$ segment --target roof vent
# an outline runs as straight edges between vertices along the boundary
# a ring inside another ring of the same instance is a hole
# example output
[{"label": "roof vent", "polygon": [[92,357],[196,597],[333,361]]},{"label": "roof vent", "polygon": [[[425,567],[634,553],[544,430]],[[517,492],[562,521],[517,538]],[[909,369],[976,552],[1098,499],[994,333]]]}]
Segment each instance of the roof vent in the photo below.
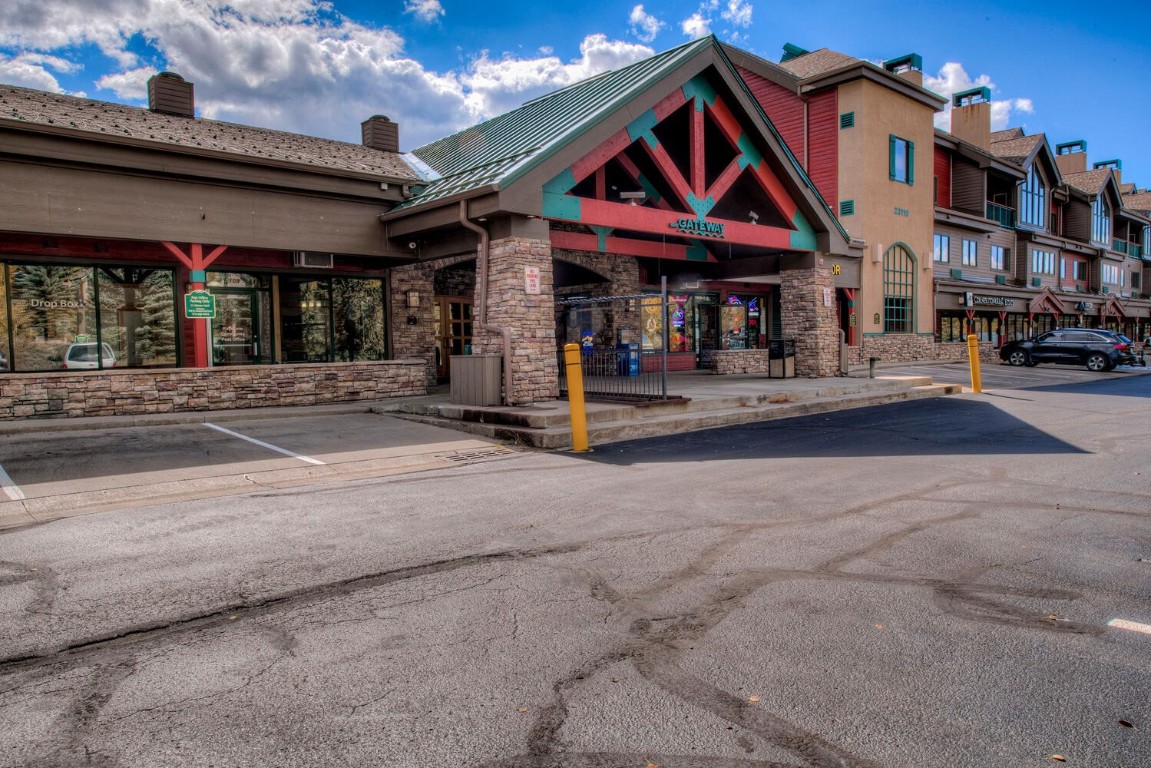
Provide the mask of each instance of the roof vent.
[{"label": "roof vent", "polygon": [[913,83],[921,87],[923,82],[922,67],[922,57],[918,54],[912,53],[883,62],[883,68],[887,71]]},{"label": "roof vent", "polygon": [[148,91],[149,109],[154,112],[171,115],[191,118],[195,117],[194,102],[194,91],[192,83],[184,80],[180,75],[172,72],[161,72],[148,79]]},{"label": "roof vent", "polygon": [[364,146],[386,152],[399,153],[399,128],[398,123],[392,122],[388,117],[381,115],[375,115],[362,122],[362,142]]},{"label": "roof vent", "polygon": [[988,87],[979,87],[955,93],[953,97],[953,108],[950,115],[951,123],[950,133],[956,138],[981,148],[985,151],[990,151],[990,133],[991,115],[990,92]]},{"label": "roof vent", "polygon": [[790,43],[785,43],[783,47],[784,52],[780,62],[783,63],[802,56],[807,55],[810,51]]}]

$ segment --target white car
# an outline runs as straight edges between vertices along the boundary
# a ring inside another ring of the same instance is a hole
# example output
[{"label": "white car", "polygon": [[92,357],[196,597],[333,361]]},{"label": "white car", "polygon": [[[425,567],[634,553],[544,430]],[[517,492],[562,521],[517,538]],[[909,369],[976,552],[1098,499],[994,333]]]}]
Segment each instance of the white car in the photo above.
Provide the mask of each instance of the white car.
[{"label": "white car", "polygon": [[93,342],[70,344],[63,358],[62,367],[66,369],[97,369],[98,367],[111,368],[116,365],[116,358],[112,347],[106,342],[99,344],[102,351],[102,360],[97,360],[97,344]]}]

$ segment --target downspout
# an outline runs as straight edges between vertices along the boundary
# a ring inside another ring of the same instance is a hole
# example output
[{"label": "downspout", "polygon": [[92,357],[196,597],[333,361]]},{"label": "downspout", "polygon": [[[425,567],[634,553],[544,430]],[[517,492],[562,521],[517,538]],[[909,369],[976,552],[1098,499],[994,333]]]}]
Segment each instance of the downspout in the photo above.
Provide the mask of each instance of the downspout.
[{"label": "downspout", "polygon": [[504,404],[510,404],[512,391],[512,359],[511,336],[507,327],[488,324],[487,299],[489,279],[490,236],[487,230],[468,219],[467,200],[461,200],[459,210],[461,225],[475,233],[480,237],[478,250],[476,271],[480,286],[479,294],[477,298],[479,306],[476,315],[476,324],[483,331],[497,333],[502,337],[503,357],[503,366]]}]

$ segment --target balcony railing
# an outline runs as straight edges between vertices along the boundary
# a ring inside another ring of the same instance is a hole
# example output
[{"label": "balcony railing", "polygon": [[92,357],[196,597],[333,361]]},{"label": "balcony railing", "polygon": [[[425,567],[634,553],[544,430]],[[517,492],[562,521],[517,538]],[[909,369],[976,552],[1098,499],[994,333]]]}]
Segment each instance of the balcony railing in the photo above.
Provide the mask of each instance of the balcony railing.
[{"label": "balcony railing", "polygon": [[995,203],[986,202],[986,218],[993,220],[1004,227],[1011,228],[1015,227],[1015,213],[1012,208]]},{"label": "balcony railing", "polygon": [[1137,258],[1142,258],[1144,251],[1142,244],[1118,239],[1114,239],[1112,250]]}]

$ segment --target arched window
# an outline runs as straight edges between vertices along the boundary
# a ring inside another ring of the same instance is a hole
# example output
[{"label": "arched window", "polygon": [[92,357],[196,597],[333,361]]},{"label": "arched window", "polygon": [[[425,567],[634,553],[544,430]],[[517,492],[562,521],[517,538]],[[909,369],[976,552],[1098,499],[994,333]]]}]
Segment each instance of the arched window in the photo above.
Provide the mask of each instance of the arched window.
[{"label": "arched window", "polygon": [[1020,186],[1019,219],[1021,223],[1042,228],[1046,227],[1046,187],[1043,179],[1034,164],[1028,170],[1027,176]]},{"label": "arched window", "polygon": [[890,247],[884,255],[883,268],[884,301],[883,308],[883,329],[885,333],[913,333],[915,329],[915,290],[917,261],[915,256],[904,244],[897,244]]}]

